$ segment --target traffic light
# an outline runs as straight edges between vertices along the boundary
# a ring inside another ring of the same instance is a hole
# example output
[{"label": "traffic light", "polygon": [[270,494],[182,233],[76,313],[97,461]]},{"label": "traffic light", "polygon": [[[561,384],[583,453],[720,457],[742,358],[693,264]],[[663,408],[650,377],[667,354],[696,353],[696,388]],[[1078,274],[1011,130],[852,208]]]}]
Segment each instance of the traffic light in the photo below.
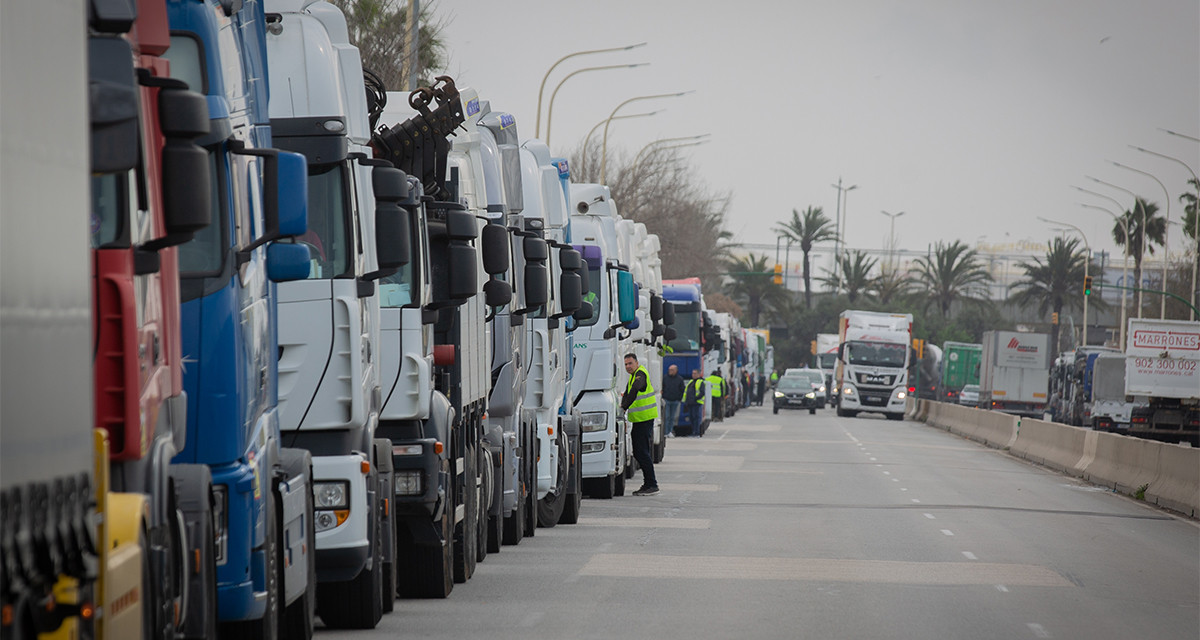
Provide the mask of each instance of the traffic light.
[{"label": "traffic light", "polygon": [[812,355],[816,355],[817,353],[817,341],[813,339],[810,343],[810,351]]},{"label": "traffic light", "polygon": [[1084,285],[1083,294],[1086,296],[1090,296],[1092,289],[1092,276],[1089,275],[1084,277]]},{"label": "traffic light", "polygon": [[1057,312],[1052,312],[1052,325],[1058,325],[1059,323],[1059,313]]},{"label": "traffic light", "polygon": [[915,353],[916,358],[923,359],[923,355],[925,343],[925,340],[921,339],[912,339],[912,347]]},{"label": "traffic light", "polygon": [[782,265],[778,264],[774,264],[774,270],[773,283],[777,285],[783,285]]}]

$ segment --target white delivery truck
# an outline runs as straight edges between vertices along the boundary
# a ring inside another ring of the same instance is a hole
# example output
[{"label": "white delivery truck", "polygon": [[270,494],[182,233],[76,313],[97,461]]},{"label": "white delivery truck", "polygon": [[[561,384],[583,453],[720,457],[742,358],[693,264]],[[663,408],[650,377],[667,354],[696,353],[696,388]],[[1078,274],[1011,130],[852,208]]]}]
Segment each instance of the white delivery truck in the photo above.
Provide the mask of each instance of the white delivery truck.
[{"label": "white delivery truck", "polygon": [[980,379],[980,390],[979,407],[1010,413],[1040,418],[1046,409],[1050,352],[1049,334],[1024,333],[1001,331],[984,332]]},{"label": "white delivery truck", "polygon": [[1136,407],[1145,407],[1147,400],[1145,396],[1125,396],[1125,356],[1120,353],[1100,353],[1095,358],[1090,375],[1089,396],[1085,399],[1083,411],[1086,426],[1105,431],[1125,432],[1130,428],[1132,410]]},{"label": "white delivery truck", "polygon": [[836,402],[838,417],[853,417],[861,411],[883,413],[890,419],[903,420],[907,392],[907,373],[910,360],[912,315],[850,310],[844,310],[839,318],[839,342],[834,380],[839,391]]},{"label": "white delivery truck", "polygon": [[1125,395],[1130,396],[1149,396],[1147,406],[1133,409],[1129,434],[1169,442],[1187,442],[1194,446],[1200,446],[1200,322],[1141,319],[1129,319],[1125,357]]},{"label": "white delivery truck", "polygon": [[838,334],[831,334],[824,333],[816,335],[814,358],[814,366],[821,371],[824,377],[827,394],[826,400],[831,403],[836,391],[833,383],[835,375],[839,338]]}]

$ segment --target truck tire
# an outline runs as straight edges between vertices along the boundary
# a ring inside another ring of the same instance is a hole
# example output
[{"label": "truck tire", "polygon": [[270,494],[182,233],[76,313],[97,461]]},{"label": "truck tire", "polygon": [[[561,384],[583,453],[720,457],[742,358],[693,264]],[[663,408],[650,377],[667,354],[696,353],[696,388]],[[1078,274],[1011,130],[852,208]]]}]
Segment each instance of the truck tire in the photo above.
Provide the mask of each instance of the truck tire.
[{"label": "truck tire", "polygon": [[187,614],[180,630],[180,636],[186,640],[217,640],[217,605],[216,548],[212,515],[213,501],[211,486],[211,473],[206,464],[173,464],[171,470],[187,527],[185,546],[188,558],[197,557],[198,572],[195,568],[188,570],[188,595]]},{"label": "truck tire", "polygon": [[526,441],[531,444],[525,449],[528,453],[526,457],[525,486],[527,490],[525,497],[525,512],[524,537],[531,537],[535,535],[538,524],[538,505],[537,492],[538,472],[537,468],[538,458],[537,450],[540,446],[537,437],[537,426],[535,421],[525,425]]},{"label": "truck tire", "polygon": [[569,491],[566,493],[562,512],[559,521],[560,524],[577,524],[581,510],[583,487],[583,481],[581,473],[581,467],[578,456],[574,456],[575,463],[571,467],[575,480],[574,486],[576,487],[576,491]]},{"label": "truck tire", "polygon": [[519,487],[516,505],[512,512],[508,515],[503,517],[503,545],[517,545],[524,537],[524,530],[525,516],[524,512],[526,503],[523,493],[523,487]]},{"label": "truck tire", "polygon": [[275,640],[279,638],[280,600],[280,592],[277,539],[278,533],[276,509],[273,491],[267,491],[268,500],[265,515],[267,532],[264,553],[267,565],[265,573],[266,581],[267,603],[263,617],[259,620],[239,621],[224,624],[219,634],[220,638],[236,640]]},{"label": "truck tire", "polygon": [[538,501],[536,495],[536,475],[531,477],[531,490],[527,492],[525,499],[525,510],[524,537],[534,537],[538,523]]},{"label": "truck tire", "polygon": [[547,528],[552,528],[558,524],[562,516],[567,498],[565,495],[557,495],[552,492],[538,502],[537,517],[539,526]]},{"label": "truck tire", "polygon": [[490,553],[498,553],[501,549],[504,538],[504,520],[501,515],[488,515],[488,549]]},{"label": "truck tire", "polygon": [[779,409],[778,406],[773,406],[773,414],[777,414],[779,413]]},{"label": "truck tire", "polygon": [[888,413],[890,414],[886,414],[887,419],[895,421],[902,421],[904,418],[904,414]]},{"label": "truck tire", "polygon": [[344,582],[320,583],[317,590],[318,612],[327,627],[342,629],[374,629],[382,617],[382,597],[383,583],[381,554],[376,547],[370,568],[362,571],[354,579]]},{"label": "truck tire", "polygon": [[[312,639],[316,606],[317,580],[315,562],[315,549],[311,549],[305,556],[307,560],[307,588],[304,594],[291,604],[284,607],[281,622],[281,637],[290,639],[297,638],[308,640]],[[305,495],[305,527],[311,527],[315,519],[315,509],[311,489]],[[283,562],[277,561],[279,565],[279,582],[284,593],[284,569]],[[312,471],[310,466],[308,476],[311,488]],[[282,521],[282,512],[279,517]]]},{"label": "truck tire", "polygon": [[[463,452],[463,471],[460,478],[462,502],[464,509],[464,519],[455,525],[454,581],[461,584],[467,582],[473,574],[475,568],[477,551],[476,547],[478,506],[478,494],[475,445],[467,444]],[[476,426],[472,423],[465,428],[475,430]]]},{"label": "truck tire", "polygon": [[490,537],[491,531],[491,523],[489,515],[493,493],[493,486],[494,478],[491,457],[482,442],[478,450],[477,468],[480,476],[480,488],[478,494],[477,539],[477,562],[483,562],[494,545]]},{"label": "truck tire", "polygon": [[603,478],[588,478],[583,481],[587,487],[587,493],[589,497],[601,499],[610,499],[614,497],[615,493],[615,475],[609,475]]},{"label": "truck tire", "polygon": [[627,477],[631,477],[628,471],[629,467],[627,467],[627,472],[622,474],[617,474],[614,479],[613,488],[613,495],[617,497],[625,496],[626,482]]}]

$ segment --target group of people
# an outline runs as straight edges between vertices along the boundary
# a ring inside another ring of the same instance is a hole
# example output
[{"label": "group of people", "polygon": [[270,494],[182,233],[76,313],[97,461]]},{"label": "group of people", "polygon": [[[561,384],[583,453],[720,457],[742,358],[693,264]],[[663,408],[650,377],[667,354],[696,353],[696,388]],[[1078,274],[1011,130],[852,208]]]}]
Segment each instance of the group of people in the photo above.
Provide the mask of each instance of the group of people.
[{"label": "group of people", "polygon": [[[653,427],[658,415],[656,393],[645,367],[641,365],[633,353],[624,356],[624,366],[629,378],[620,405],[630,423],[634,457],[643,471],[643,485],[632,494],[638,496],[656,495],[659,490],[653,466]],[[664,410],[664,429],[667,437],[676,437],[675,431],[681,411],[685,411],[692,430],[691,437],[702,437],[706,384],[711,386],[712,414],[715,421],[723,421],[724,413],[723,399],[729,395],[727,384],[717,370],[705,379],[699,369],[692,369],[690,380],[680,376],[677,365],[670,365],[662,381],[662,394]],[[755,395],[760,406],[764,393],[764,380],[760,379]],[[750,382],[747,378],[745,388],[750,389]],[[771,378],[773,383],[776,377],[773,372]]]}]

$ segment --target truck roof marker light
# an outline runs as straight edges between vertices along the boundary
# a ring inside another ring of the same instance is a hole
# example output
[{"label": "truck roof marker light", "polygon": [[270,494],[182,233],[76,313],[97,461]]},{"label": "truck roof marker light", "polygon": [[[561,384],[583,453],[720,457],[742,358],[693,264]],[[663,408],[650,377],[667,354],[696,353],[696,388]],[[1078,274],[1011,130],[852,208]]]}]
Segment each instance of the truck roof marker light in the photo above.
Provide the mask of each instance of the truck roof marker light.
[{"label": "truck roof marker light", "polygon": [[345,131],[345,123],[339,120],[327,120],[322,125],[325,130],[332,133],[341,133]]},{"label": "truck roof marker light", "polygon": [[441,455],[444,451],[444,446],[442,442],[436,441],[434,445],[434,449],[435,453]]},{"label": "truck roof marker light", "polygon": [[371,467],[371,462],[364,460],[360,462],[360,469],[363,474],[367,474],[370,473]]}]

